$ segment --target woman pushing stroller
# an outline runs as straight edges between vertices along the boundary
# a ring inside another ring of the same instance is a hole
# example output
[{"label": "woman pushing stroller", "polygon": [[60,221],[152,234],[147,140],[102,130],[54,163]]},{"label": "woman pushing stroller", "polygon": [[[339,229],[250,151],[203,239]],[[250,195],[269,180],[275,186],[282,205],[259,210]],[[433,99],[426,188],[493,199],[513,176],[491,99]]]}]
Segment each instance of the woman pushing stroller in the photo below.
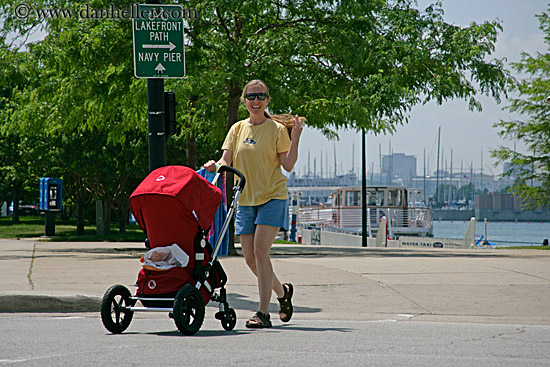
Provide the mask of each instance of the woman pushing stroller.
[{"label": "woman pushing stroller", "polygon": [[222,146],[222,158],[216,162],[212,160],[203,165],[210,172],[216,171],[216,165],[229,165],[233,162],[235,168],[242,172],[247,180],[247,185],[239,199],[235,223],[235,232],[240,236],[242,249],[246,263],[252,272],[257,276],[260,299],[258,312],[245,323],[247,328],[265,328],[273,326],[270,320],[269,307],[272,290],[276,294],[280,305],[279,316],[284,323],[290,321],[293,313],[292,301],[293,287],[291,283],[281,283],[273,271],[270,256],[270,250],[274,240],[281,227],[288,229],[288,193],[285,176],[281,173],[281,165],[288,173],[293,169],[298,157],[298,146],[304,119],[296,115],[293,119],[289,137],[286,126],[274,120],[266,110],[270,97],[267,85],[262,80],[252,80],[243,87],[242,100],[249,113],[249,118],[235,123],[230,129]]}]

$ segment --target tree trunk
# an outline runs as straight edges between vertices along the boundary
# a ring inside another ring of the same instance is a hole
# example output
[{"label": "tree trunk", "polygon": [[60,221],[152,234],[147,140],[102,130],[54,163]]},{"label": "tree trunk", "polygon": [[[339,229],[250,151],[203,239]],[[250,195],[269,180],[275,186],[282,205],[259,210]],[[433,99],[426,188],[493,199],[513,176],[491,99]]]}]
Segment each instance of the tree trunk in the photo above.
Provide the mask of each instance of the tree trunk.
[{"label": "tree trunk", "polygon": [[[229,84],[228,102],[227,109],[227,130],[228,132],[232,125],[238,121],[238,110],[242,91],[240,86],[240,82],[233,80],[231,80]],[[229,238],[228,251],[228,255],[233,256],[237,255],[234,238],[235,229],[234,222],[234,216],[230,222],[228,234]],[[234,182],[232,173],[231,174],[226,175],[226,192],[228,204],[233,201],[233,188]]]},{"label": "tree trunk", "polygon": [[[127,222],[127,218],[125,216],[121,216],[119,219],[119,233],[122,234],[126,233]],[[127,212],[126,214],[128,214]]]},{"label": "tree trunk", "polygon": [[104,210],[104,220],[103,235],[105,235],[105,236],[110,234],[111,214],[112,203],[106,200],[103,200]]},{"label": "tree trunk", "polygon": [[119,226],[119,233],[123,234],[126,233],[127,226],[129,218],[130,211],[129,206],[129,198],[130,194],[124,195],[122,200],[117,200],[115,203],[115,208]]},{"label": "tree trunk", "polygon": [[186,140],[187,163],[187,166],[192,168],[195,169],[198,167],[197,164],[196,143],[196,141],[192,134],[188,134]]},{"label": "tree trunk", "polygon": [[[197,163],[196,141],[194,137],[193,138],[193,133],[188,133],[186,140],[186,144],[187,166],[191,167],[195,169],[198,168]],[[198,95],[190,95],[189,100],[188,106],[190,109],[190,120],[189,124],[191,127],[195,108],[198,99]]]},{"label": "tree trunk", "polygon": [[115,200],[113,205],[115,212],[117,218],[118,224],[119,233],[123,234],[126,233],[127,226],[128,224],[130,211],[129,206],[129,199],[130,193],[126,194],[120,194],[123,196],[119,199]]},{"label": "tree trunk", "polygon": [[76,203],[77,215],[77,236],[83,235],[85,234],[84,225],[84,206],[81,200],[80,200]]}]

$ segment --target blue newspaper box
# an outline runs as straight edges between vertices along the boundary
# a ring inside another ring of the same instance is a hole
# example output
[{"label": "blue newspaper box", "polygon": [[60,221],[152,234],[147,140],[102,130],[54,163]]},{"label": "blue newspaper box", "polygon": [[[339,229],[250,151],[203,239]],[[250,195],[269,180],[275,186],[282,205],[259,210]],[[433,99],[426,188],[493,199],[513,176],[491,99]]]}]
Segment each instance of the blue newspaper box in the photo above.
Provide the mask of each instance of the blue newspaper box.
[{"label": "blue newspaper box", "polygon": [[60,178],[56,178],[44,177],[40,179],[40,190],[39,211],[62,211],[62,202],[63,180]]}]

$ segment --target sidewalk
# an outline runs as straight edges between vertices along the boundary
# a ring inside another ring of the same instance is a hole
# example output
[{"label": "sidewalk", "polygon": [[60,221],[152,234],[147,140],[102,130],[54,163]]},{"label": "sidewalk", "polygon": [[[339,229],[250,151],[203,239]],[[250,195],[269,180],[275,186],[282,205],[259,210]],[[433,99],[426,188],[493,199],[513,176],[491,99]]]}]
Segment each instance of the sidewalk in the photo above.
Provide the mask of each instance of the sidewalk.
[{"label": "sidewalk", "polygon": [[[294,283],[295,319],[346,320],[405,320],[550,325],[550,251],[536,250],[471,250],[358,248],[298,245],[275,245],[272,250],[274,267],[281,281]],[[140,266],[139,257],[146,251],[141,243],[60,243],[22,240],[0,240],[0,265],[4,271],[0,289],[0,312],[98,312],[103,293],[113,284],[125,284],[132,292]],[[227,285],[229,301],[239,317],[248,317],[256,310],[258,298],[255,278],[247,268],[242,257],[222,257],[220,261],[228,275]],[[271,310],[274,314],[279,309],[273,296]]]}]

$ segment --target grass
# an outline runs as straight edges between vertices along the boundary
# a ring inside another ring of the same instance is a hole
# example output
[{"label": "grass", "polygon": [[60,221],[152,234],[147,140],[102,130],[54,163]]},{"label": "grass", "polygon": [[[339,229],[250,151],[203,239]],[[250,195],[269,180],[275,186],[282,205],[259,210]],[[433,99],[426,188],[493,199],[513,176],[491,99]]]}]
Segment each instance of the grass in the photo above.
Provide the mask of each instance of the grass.
[{"label": "grass", "polygon": [[[112,223],[111,234],[107,235],[99,235],[97,234],[95,225],[89,225],[85,226],[85,234],[80,236],[76,234],[76,219],[67,220],[55,219],[55,236],[49,238],[54,241],[89,242],[101,242],[105,241],[112,242],[143,242],[146,236],[137,224],[127,226],[126,233],[123,234],[119,233],[117,224]],[[21,216],[20,223],[14,224],[11,217],[6,217],[0,218],[0,238],[25,238],[40,237],[45,234],[45,220],[43,217]]]},{"label": "grass", "polygon": [[500,249],[527,249],[546,250],[550,250],[550,246],[520,246],[502,247],[498,247],[498,246],[495,248]]},{"label": "grass", "polygon": [[298,244],[297,242],[287,241],[283,240],[275,239],[273,243],[276,244],[290,244],[294,245]]}]

